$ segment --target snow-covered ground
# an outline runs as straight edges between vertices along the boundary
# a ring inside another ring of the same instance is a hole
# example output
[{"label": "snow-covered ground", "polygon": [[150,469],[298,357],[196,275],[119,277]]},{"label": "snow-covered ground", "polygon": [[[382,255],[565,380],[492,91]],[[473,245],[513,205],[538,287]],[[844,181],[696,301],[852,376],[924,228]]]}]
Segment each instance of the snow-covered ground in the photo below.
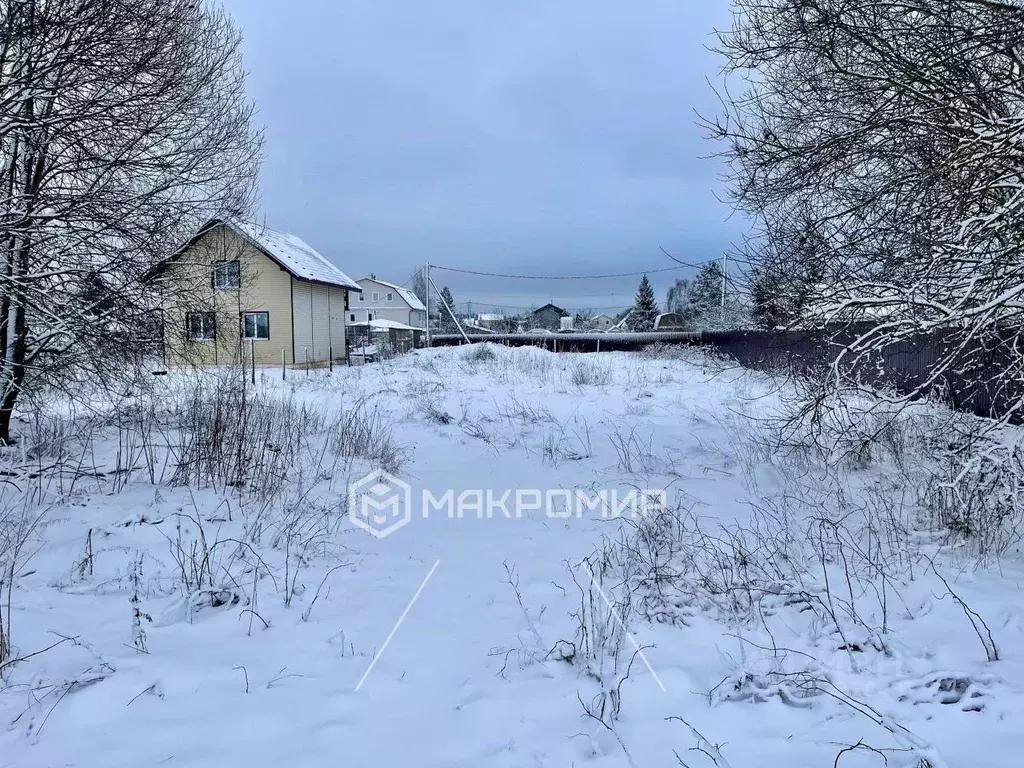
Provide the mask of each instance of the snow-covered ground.
[{"label": "snow-covered ground", "polygon": [[[248,435],[263,439],[217,481],[209,443],[196,446],[183,470],[161,451],[217,392],[216,376],[175,374],[155,382],[156,392],[98,429],[95,408],[33,427],[55,447],[45,456],[11,451],[1,515],[35,524],[21,551],[10,619],[14,657],[0,684],[0,766],[18,766],[494,766],[873,766],[1016,766],[1024,743],[1024,569],[1015,551],[981,565],[920,528],[914,475],[894,455],[842,460],[770,445],[762,420],[782,412],[794,392],[762,376],[732,369],[698,353],[565,355],[488,345],[416,352],[384,363],[258,378],[255,398],[266,405]],[[664,488],[666,507],[618,518],[595,509],[570,517],[540,509],[492,516],[424,514],[416,500],[424,489],[433,493],[565,489],[588,494]],[[347,519],[349,483],[382,466],[413,487],[412,521],[381,539]]]}]

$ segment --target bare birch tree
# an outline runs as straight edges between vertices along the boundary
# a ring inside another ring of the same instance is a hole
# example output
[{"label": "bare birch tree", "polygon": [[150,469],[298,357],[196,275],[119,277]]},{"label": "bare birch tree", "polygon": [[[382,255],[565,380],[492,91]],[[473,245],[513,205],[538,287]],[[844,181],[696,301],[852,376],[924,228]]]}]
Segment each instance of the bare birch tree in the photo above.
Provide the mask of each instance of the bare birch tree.
[{"label": "bare birch tree", "polygon": [[203,0],[0,0],[0,443],[11,441],[11,417],[19,397],[40,387],[66,385],[77,379],[102,380],[110,371],[98,361],[112,353],[129,357],[159,331],[154,301],[142,278],[207,218],[245,215],[253,204],[263,138],[253,127],[253,107],[245,96],[239,34],[225,11]]}]

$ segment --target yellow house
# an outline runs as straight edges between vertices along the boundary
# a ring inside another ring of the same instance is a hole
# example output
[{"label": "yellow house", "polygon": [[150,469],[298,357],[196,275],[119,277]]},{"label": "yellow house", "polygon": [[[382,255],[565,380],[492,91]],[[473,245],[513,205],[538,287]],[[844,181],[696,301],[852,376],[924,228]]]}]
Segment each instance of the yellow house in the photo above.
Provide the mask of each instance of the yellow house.
[{"label": "yellow house", "polygon": [[359,285],[298,237],[244,222],[215,220],[205,225],[191,240],[160,265],[157,279],[161,300],[165,365],[171,366],[216,365],[250,361],[253,354],[257,365],[292,365],[344,359],[346,352],[346,317],[350,292],[362,292]]}]

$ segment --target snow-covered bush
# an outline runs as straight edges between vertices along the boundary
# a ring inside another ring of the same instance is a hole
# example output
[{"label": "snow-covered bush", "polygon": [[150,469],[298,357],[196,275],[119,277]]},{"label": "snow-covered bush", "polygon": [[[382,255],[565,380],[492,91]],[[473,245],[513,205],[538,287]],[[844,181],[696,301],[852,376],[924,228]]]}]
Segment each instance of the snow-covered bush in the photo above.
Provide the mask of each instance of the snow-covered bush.
[{"label": "snow-covered bush", "polygon": [[577,387],[600,386],[608,385],[613,380],[613,371],[609,366],[598,359],[591,357],[578,356],[568,367],[568,377],[572,385]]},{"label": "snow-covered bush", "polygon": [[495,360],[497,356],[492,344],[485,343],[471,345],[470,349],[464,356],[467,361],[476,363],[489,362]]}]

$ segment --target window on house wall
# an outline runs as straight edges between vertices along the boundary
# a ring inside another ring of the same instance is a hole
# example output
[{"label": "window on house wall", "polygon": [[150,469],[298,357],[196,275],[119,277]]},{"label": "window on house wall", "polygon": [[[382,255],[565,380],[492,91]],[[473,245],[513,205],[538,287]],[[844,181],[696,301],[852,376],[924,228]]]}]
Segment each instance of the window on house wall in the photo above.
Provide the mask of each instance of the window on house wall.
[{"label": "window on house wall", "polygon": [[379,292],[373,292],[372,297],[373,302],[378,302],[380,296]]},{"label": "window on house wall", "polygon": [[389,291],[386,295],[386,301],[388,302],[392,302],[393,300],[393,293]]},{"label": "window on house wall", "polygon": [[368,321],[372,321],[373,319],[373,313],[368,311],[367,318]]},{"label": "window on house wall", "polygon": [[365,301],[365,294],[361,292],[360,294],[359,292],[359,301],[361,302]]},{"label": "window on house wall", "polygon": [[240,283],[240,264],[238,260],[231,261],[219,261],[214,263],[212,275],[212,287],[218,291],[239,289]]},{"label": "window on house wall", "polygon": [[355,322],[356,320],[356,318],[355,314],[350,314],[350,322]]},{"label": "window on house wall", "polygon": [[188,312],[186,315],[186,336],[189,341],[211,341],[215,340],[216,332],[216,321],[214,312]]},{"label": "window on house wall", "polygon": [[270,331],[269,312],[263,311],[252,311],[243,313],[242,320],[242,338],[246,340],[270,340]]}]

